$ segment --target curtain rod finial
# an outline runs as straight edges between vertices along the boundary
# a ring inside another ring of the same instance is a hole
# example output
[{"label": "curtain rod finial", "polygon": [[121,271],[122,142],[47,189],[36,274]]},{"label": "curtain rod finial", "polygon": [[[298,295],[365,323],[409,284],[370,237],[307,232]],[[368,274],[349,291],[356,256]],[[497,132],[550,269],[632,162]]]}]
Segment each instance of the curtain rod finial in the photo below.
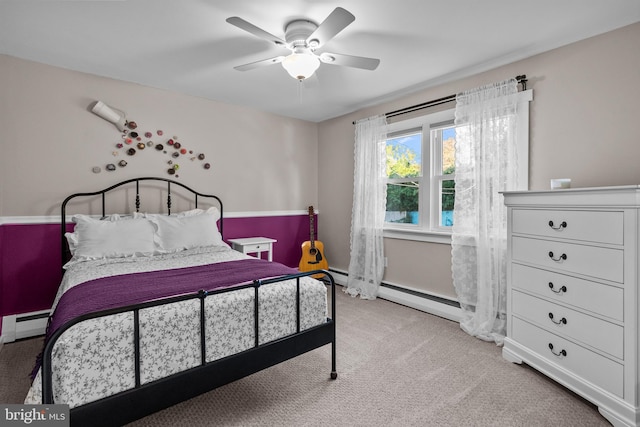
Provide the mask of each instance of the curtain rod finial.
[{"label": "curtain rod finial", "polygon": [[525,89],[526,91],[527,78],[525,74],[521,75],[519,75],[514,78],[522,85],[523,92]]}]

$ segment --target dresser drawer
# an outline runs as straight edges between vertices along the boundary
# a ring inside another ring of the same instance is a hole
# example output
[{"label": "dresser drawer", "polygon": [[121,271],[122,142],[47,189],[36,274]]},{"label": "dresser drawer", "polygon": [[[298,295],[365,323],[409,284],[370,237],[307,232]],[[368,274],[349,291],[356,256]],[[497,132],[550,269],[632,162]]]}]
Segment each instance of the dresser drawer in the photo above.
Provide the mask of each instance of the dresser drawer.
[{"label": "dresser drawer", "polygon": [[560,242],[513,236],[511,241],[512,245],[512,260],[520,261],[569,272],[577,273],[620,283],[624,283],[623,264],[623,250]]},{"label": "dresser drawer", "polygon": [[623,327],[547,301],[518,291],[513,290],[511,294],[512,298],[512,315],[524,318],[554,333],[561,334],[600,350],[618,358],[623,359]]},{"label": "dresser drawer", "polygon": [[544,330],[518,318],[513,318],[511,335],[512,339],[527,347],[540,356],[561,367],[570,371],[589,382],[619,397],[623,397],[624,377],[624,369],[622,365]]},{"label": "dresser drawer", "polygon": [[555,301],[570,305],[620,321],[623,321],[623,301],[624,293],[622,288],[602,284],[536,268],[514,263],[511,267],[511,286],[549,298]]},{"label": "dresser drawer", "polygon": [[583,211],[512,209],[512,221],[513,233],[520,233],[546,237],[554,237],[611,244],[623,245],[623,213],[619,211]]}]

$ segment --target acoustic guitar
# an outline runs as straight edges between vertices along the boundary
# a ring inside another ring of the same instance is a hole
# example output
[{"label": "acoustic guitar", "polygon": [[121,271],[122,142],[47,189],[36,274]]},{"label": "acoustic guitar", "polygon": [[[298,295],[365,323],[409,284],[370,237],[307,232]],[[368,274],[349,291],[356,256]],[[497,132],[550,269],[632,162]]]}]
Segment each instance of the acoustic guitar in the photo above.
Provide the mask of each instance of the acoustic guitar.
[{"label": "acoustic guitar", "polygon": [[[323,243],[314,239],[315,232],[314,227],[314,210],[313,206],[309,206],[308,210],[309,214],[310,228],[310,239],[302,244],[302,255],[299,264],[299,271],[304,272],[322,269],[328,269],[328,263],[323,252],[324,250]],[[319,274],[312,276],[316,278],[320,278],[324,275]]]}]

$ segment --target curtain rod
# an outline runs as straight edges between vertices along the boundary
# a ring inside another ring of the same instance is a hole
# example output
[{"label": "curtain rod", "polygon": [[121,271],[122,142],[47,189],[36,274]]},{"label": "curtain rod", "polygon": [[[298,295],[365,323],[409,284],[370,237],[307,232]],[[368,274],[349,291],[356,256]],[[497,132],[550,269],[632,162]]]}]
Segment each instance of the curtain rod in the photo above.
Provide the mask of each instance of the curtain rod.
[{"label": "curtain rod", "polygon": [[[385,113],[385,117],[389,118],[409,113],[423,109],[443,104],[449,102],[454,101],[457,95],[453,94],[448,96],[418,104],[390,112]],[[518,83],[522,84],[522,91],[526,90],[526,86],[527,80],[526,75],[520,75],[515,77]],[[354,126],[357,121],[353,121]]]}]

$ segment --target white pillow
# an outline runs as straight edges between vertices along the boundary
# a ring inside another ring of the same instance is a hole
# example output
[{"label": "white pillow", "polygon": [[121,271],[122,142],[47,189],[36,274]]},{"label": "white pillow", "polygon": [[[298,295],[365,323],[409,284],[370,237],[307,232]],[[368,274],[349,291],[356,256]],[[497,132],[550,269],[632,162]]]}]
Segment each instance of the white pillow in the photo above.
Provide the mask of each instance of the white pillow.
[{"label": "white pillow", "polygon": [[217,222],[220,218],[220,212],[216,207],[212,207],[205,211],[199,209],[180,213],[174,216],[149,214],[145,215],[155,226],[156,233],[155,238],[157,249],[161,252],[174,252],[197,247],[220,245],[224,244],[220,233],[217,226]]},{"label": "white pillow", "polygon": [[101,220],[106,221],[104,220],[111,221],[116,221],[129,219],[133,218],[133,214],[119,214],[115,213],[101,218]]},{"label": "white pillow", "polygon": [[[133,214],[133,218],[143,218],[152,219],[158,217],[164,217],[162,218],[171,217],[180,217],[195,216],[200,215],[205,213],[210,214],[217,215],[216,220],[220,218],[219,211],[217,207],[211,207],[206,210],[201,209],[197,208],[191,210],[175,213],[169,214],[171,215],[163,214],[144,213],[134,212]],[[116,221],[120,218],[118,214],[110,215],[110,220],[114,220],[114,215]]]},{"label": "white pillow", "polygon": [[98,220],[85,215],[74,215],[72,219],[76,224],[73,233],[65,233],[74,260],[80,260],[152,255],[155,249],[154,242],[154,227],[148,219],[142,219]]}]

